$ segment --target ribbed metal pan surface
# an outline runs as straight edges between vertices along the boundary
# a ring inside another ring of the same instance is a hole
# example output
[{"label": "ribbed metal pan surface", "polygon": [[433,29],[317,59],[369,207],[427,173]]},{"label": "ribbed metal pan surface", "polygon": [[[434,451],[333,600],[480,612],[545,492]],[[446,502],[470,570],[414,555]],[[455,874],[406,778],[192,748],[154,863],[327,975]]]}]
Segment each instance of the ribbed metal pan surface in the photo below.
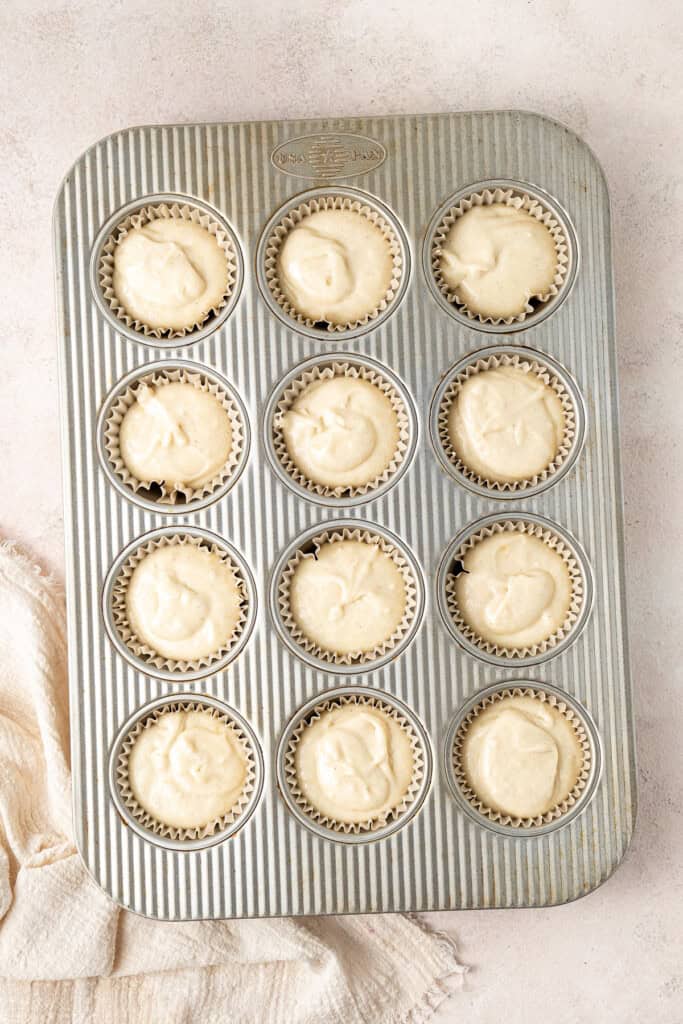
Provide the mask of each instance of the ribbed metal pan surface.
[{"label": "ribbed metal pan surface", "polygon": [[[67,175],[57,200],[54,225],[59,317],[67,560],[71,723],[76,831],[81,854],[94,879],[118,902],[141,914],[168,919],[551,905],[577,898],[598,886],[618,865],[630,841],[635,811],[634,749],[623,582],[621,493],[609,201],[601,169],[585,144],[564,127],[534,114],[505,112],[133,128],[104,139],[79,158]],[[595,722],[602,747],[602,776],[587,808],[563,828],[530,837],[501,834],[472,820],[453,797],[444,769],[443,746],[456,712],[477,692],[496,682],[522,678],[553,685],[579,701]],[[509,509],[551,519],[579,541],[592,565],[595,607],[578,640],[553,659],[522,669],[490,665],[457,646],[439,618],[435,588],[440,560],[453,538],[476,519]],[[317,694],[339,685],[380,689],[404,702],[426,729],[433,760],[432,785],[420,810],[404,827],[376,842],[344,845],[316,835],[294,818],[278,791],[275,758],[279,738],[295,711]],[[206,850],[180,851],[148,843],[119,817],[109,789],[108,761],[117,733],[138,708],[166,693],[209,694],[236,709],[253,729],[263,749],[263,795],[244,829]],[[429,406],[443,374],[470,351],[502,342],[534,348],[558,361],[575,379],[587,405],[587,441],[570,473],[544,492],[505,501],[472,493],[443,470],[430,443]],[[123,548],[148,531],[181,523],[209,529],[239,550],[255,577],[258,603],[255,628],[243,651],[224,671],[178,686],[137,671],[114,649],[105,630],[101,608],[104,579]],[[415,556],[423,572],[426,604],[421,628],[404,654],[374,671],[341,676],[309,667],[282,643],[268,610],[272,571],[282,553],[299,533],[338,518],[373,522],[397,535]],[[98,462],[97,415],[111,387],[138,366],[175,356],[210,367],[229,380],[245,404],[252,434],[248,463],[239,481],[219,502],[195,512],[175,516],[138,507],[114,488]],[[290,491],[269,465],[262,434],[266,404],[276,383],[303,360],[340,351],[373,358],[396,374],[415,404],[418,432],[415,457],[396,485],[369,502],[342,509],[316,504]],[[490,178],[534,184],[559,202],[575,228],[579,262],[570,295],[543,320],[503,338],[448,315],[424,280],[423,244],[431,219],[450,195]],[[287,326],[268,308],[258,288],[256,260],[260,236],[273,213],[293,196],[319,186],[358,189],[388,207],[405,233],[411,265],[407,291],[395,313],[358,338],[317,340]],[[127,203],[154,193],[200,199],[229,223],[241,249],[245,277],[237,304],[222,325],[196,344],[140,345],[113,328],[96,304],[90,281],[91,250],[105,222]]]}]

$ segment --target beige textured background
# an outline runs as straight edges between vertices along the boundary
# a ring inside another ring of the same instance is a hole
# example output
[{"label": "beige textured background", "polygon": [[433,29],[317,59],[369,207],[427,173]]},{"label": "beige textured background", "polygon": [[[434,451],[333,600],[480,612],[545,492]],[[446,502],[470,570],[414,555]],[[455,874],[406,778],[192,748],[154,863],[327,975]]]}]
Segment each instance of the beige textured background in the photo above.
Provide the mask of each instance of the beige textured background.
[{"label": "beige textured background", "polygon": [[439,1013],[438,1021],[523,1024],[599,1021],[603,1024],[679,1024],[683,1019],[681,755],[683,688],[680,660],[682,587],[681,344],[681,15],[678,0],[577,0],[503,0],[487,3],[319,0],[284,3],[169,0],[150,4],[104,0],[64,3],[6,0],[0,7],[0,203],[1,217],[0,274],[4,311],[0,384],[1,531],[20,540],[50,568],[60,570],[63,560],[50,227],[51,206],[62,175],[82,149],[113,130],[137,123],[245,119],[521,107],[555,116],[586,138],[605,167],[613,198],[630,617],[640,763],[640,815],[633,848],[618,873],[601,890],[574,905],[547,911],[429,914],[429,920],[457,936],[462,958],[473,966],[465,991]]}]

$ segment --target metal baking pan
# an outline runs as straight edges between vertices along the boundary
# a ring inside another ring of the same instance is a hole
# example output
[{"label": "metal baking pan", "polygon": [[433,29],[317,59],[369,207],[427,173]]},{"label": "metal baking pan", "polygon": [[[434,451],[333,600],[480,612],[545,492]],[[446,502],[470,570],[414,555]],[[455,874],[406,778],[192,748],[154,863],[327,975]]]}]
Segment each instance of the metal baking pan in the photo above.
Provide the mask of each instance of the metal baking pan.
[{"label": "metal baking pan", "polygon": [[[384,118],[140,127],[110,135],[84,153],[67,174],[57,198],[54,221],[61,382],[72,749],[76,835],[83,861],[101,888],[126,908],[161,920],[555,905],[578,898],[599,886],[618,866],[631,839],[635,810],[634,740],[625,610],[614,312],[609,201],[603,174],[588,146],[561,125],[532,113],[502,111]],[[578,541],[592,571],[592,610],[574,641],[553,657],[519,667],[489,662],[456,642],[442,621],[437,590],[440,564],[454,538],[477,519],[508,511],[550,520]],[[322,692],[341,686],[381,691],[415,715],[429,748],[431,771],[422,806],[402,826],[373,841],[346,843],[322,836],[299,821],[278,789],[277,745],[299,710]],[[211,531],[237,550],[255,578],[255,623],[244,649],[223,670],[178,684],[135,667],[110,642],[101,605],[109,570],[126,547],[151,530],[183,526]],[[582,396],[586,441],[571,467],[553,486],[506,500],[462,486],[436,457],[430,431],[430,405],[446,373],[472,351],[503,343],[543,352],[564,368]],[[404,652],[373,669],[343,674],[306,662],[281,641],[270,601],[273,569],[295,537],[341,518],[374,524],[399,538],[418,563],[425,593],[422,622]],[[148,703],[179,693],[207,696],[235,710],[252,730],[262,757],[259,797],[246,824],[222,841],[198,850],[152,841],[116,810],[108,767],[119,732]],[[486,827],[455,799],[443,752],[454,723],[477,692],[521,679],[552,686],[589,715],[601,764],[584,807],[559,827],[527,835]],[[212,504],[180,512],[130,500],[103,469],[97,419],[109,393],[123,378],[149,363],[176,358],[208,368],[228,380],[245,406],[251,437],[249,456],[238,482]],[[413,448],[406,471],[372,500],[339,507],[295,491],[272,466],[267,411],[277,384],[302,362],[340,352],[373,360],[396,377],[415,409]],[[549,196],[572,229],[574,285],[544,315],[501,329],[466,320],[434,294],[425,246],[439,210],[454,196],[490,180],[514,182]],[[288,324],[268,300],[261,255],[265,227],[284,203],[318,189],[358,193],[386,209],[398,227],[404,251],[403,293],[390,314],[349,335],[327,335]],[[91,267],[103,230],[148,196],[188,197],[227,222],[237,243],[240,282],[230,310],[195,337],[150,343],[113,321],[99,301]]]}]

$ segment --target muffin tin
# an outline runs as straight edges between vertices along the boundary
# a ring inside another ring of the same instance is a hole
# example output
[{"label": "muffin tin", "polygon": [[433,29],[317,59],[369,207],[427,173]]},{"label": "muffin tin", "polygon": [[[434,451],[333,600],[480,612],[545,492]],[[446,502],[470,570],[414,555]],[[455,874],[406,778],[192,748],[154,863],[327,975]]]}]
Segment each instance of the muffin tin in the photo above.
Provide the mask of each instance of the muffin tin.
[{"label": "muffin tin", "polygon": [[[425,116],[133,128],[104,139],[81,156],[66,176],[56,203],[54,229],[60,340],[73,776],[77,843],[90,873],[115,900],[140,914],[168,919],[552,905],[574,899],[596,888],[617,867],[630,841],[635,813],[634,746],[625,613],[609,201],[601,169],[583,142],[558,124],[533,114],[506,111]],[[448,622],[444,579],[460,542],[495,519],[546,523],[574,544],[586,588],[581,613],[566,639],[539,659],[494,659],[466,642]],[[591,750],[591,775],[571,811],[537,829],[502,826],[475,811],[458,787],[450,756],[460,721],[493,690],[542,689],[580,715]],[[371,530],[398,545],[417,581],[416,616],[398,648],[367,664],[336,665],[310,657],[288,640],[277,605],[278,577],[294,549],[340,524],[345,529]],[[422,748],[423,770],[412,805],[383,828],[352,837],[316,827],[291,800],[285,764],[288,739],[317,702],[355,694],[382,700],[408,717]],[[438,407],[449,381],[471,359],[516,352],[556,371],[571,397],[580,427],[560,470],[535,486],[510,492],[473,484],[439,452]],[[128,735],[158,706],[198,702],[232,716],[250,740],[256,777],[246,812],[226,831],[191,842],[155,834],[129,813],[117,788],[117,759]],[[195,502],[168,505],[128,488],[109,463],[104,433],[112,398],[157,363],[201,374],[227,388],[244,421],[242,456],[227,485]],[[238,566],[249,598],[243,632],[225,660],[183,673],[135,658],[117,633],[111,605],[117,567],[142,544],[180,532],[223,546]],[[375,491],[334,498],[297,484],[279,463],[271,435],[272,417],[286,383],[316,363],[364,365],[385,376],[407,408],[408,436],[400,465]],[[558,293],[520,322],[498,325],[470,318],[445,298],[433,277],[433,238],[447,213],[468,196],[498,188],[536,199],[559,218],[568,243],[568,269]],[[98,272],[101,250],[121,222],[142,208],[163,206],[194,209],[223,228],[235,251],[232,289],[225,306],[184,337],[152,337],[116,317],[102,292]],[[275,300],[269,285],[268,240],[287,212],[332,195],[363,204],[381,215],[394,233],[400,270],[393,295],[378,315],[345,331],[295,320]]]}]

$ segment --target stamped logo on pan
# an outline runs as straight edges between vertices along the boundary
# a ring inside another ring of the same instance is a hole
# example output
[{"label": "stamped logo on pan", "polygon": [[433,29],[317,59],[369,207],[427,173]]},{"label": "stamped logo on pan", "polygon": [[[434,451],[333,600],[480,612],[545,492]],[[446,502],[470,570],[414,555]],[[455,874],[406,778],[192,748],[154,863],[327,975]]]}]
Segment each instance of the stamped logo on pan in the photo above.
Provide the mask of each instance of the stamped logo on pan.
[{"label": "stamped logo on pan", "polygon": [[285,141],[272,152],[271,161],[277,169],[292,176],[308,179],[337,179],[366,173],[380,166],[386,158],[386,150],[382,144],[365,136],[348,133],[331,133],[312,134]]}]

